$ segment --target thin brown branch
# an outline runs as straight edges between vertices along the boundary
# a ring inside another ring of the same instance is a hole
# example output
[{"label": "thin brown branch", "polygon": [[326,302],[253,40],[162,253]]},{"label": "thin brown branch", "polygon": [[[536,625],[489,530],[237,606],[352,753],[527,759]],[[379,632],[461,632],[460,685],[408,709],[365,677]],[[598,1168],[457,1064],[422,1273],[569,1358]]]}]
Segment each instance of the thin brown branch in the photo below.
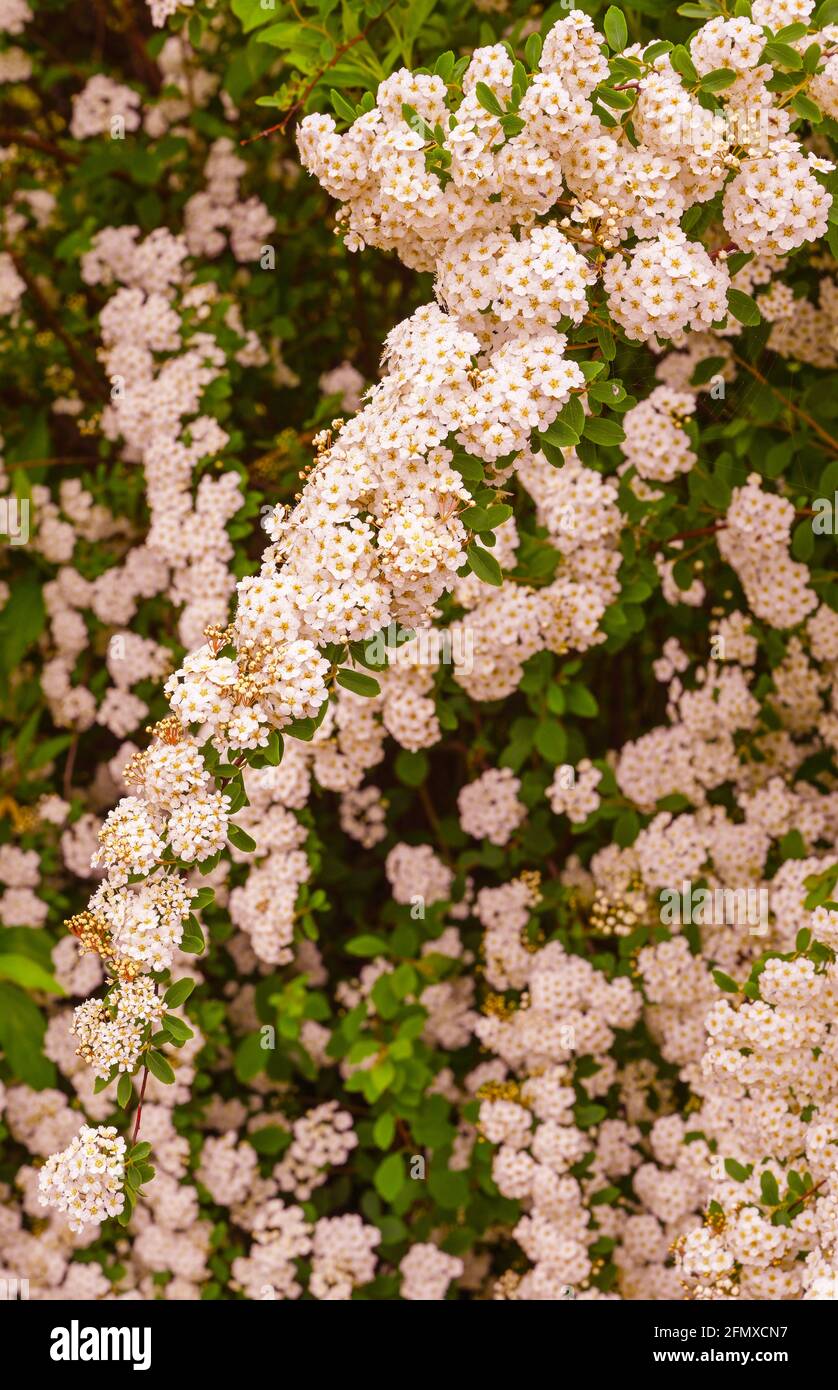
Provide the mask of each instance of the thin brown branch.
[{"label": "thin brown branch", "polygon": [[146,1065],[143,1071],[143,1076],[135,1122],[131,1143],[132,1148],[136,1143],[140,1127],[142,1111],[149,1071]]},{"label": "thin brown branch", "polygon": [[316,74],[306,86],[300,96],[285,114],[280,122],[254,136],[239,142],[241,146],[249,145],[278,131],[284,132],[290,120],[304,105],[311,93],[329,70],[336,66],[349,50],[366,39],[373,28],[395,5],[396,0],[390,0],[387,6],[357,35],[338,47],[332,58]]},{"label": "thin brown branch", "polygon": [[7,127],[0,127],[0,144],[19,145],[48,155],[53,158],[65,163],[78,163],[81,159],[76,153],[65,150],[52,142],[31,132],[21,131]]},{"label": "thin brown branch", "polygon": [[838,441],[825,430],[806,412],[792,402],[790,398],[786,396],[769,382],[762,372],[732,350],[733,359],[763,385],[790,411],[811,427],[835,452],[835,456],[838,457]]}]

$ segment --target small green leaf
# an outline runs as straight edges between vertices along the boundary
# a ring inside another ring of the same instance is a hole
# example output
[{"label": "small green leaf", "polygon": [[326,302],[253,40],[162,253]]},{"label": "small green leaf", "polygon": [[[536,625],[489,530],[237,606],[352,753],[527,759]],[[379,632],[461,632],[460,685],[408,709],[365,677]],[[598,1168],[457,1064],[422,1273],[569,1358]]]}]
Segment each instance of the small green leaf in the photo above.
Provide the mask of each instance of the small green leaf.
[{"label": "small green leaf", "polygon": [[554,765],[562,764],[565,760],[567,753],[567,736],[563,727],[556,720],[545,720],[538,725],[535,732],[534,743],[537,750],[547,761]]},{"label": "small green leaf", "polygon": [[756,301],[749,295],[739,290],[733,288],[728,291],[727,301],[729,310],[738,321],[746,326],[752,326],[761,322],[761,315]]},{"label": "small green leaf", "polygon": [[373,1141],[379,1149],[385,1150],[389,1148],[395,1135],[395,1119],[391,1113],[383,1113],[376,1119],[373,1129]]},{"label": "small green leaf", "polygon": [[675,45],[670,54],[670,62],[674,70],[691,85],[697,85],[699,77],[688,50],[684,45]]},{"label": "small green leaf", "polygon": [[712,92],[722,90],[733,85],[737,78],[737,73],[733,70],[726,68],[720,68],[707,73],[701,78],[700,85],[701,90]]},{"label": "small green leaf", "polygon": [[228,839],[233,846],[245,853],[252,853],[256,848],[256,842],[243,828],[231,822],[228,826]]},{"label": "small green leaf", "polygon": [[745,1166],[734,1159],[728,1157],[724,1162],[724,1166],[728,1175],[740,1183],[746,1181],[753,1169],[753,1164]]},{"label": "small green leaf", "polygon": [[364,957],[371,957],[381,954],[388,954],[388,943],[384,938],[371,934],[363,934],[347,942],[345,948],[349,954]]},{"label": "small green leaf", "polygon": [[562,449],[575,446],[579,441],[580,433],[567,423],[557,418],[548,429],[540,432],[540,438],[557,448]]},{"label": "small green leaf", "polygon": [[765,45],[759,58],[759,63],[769,63],[773,66],[792,71],[800,71],[803,66],[802,56],[793,48],[789,45],[775,41],[770,41]]},{"label": "small green leaf", "polygon": [[159,1052],[151,1050],[145,1054],[145,1062],[153,1076],[165,1084],[173,1084],[175,1080],[175,1073],[166,1058]]},{"label": "small green leaf", "polygon": [[718,987],[725,992],[738,993],[738,986],[732,978],[717,968],[713,970],[713,977]]},{"label": "small green leaf", "polygon": [[807,563],[813,555],[815,543],[811,518],[804,518],[794,529],[791,542],[791,552],[794,558],[802,562]]},{"label": "small green leaf", "polygon": [[823,112],[818,104],[804,93],[799,93],[794,99],[791,105],[796,114],[814,124],[820,124],[823,119]]},{"label": "small green leaf", "polygon": [[610,48],[614,52],[618,53],[625,49],[628,38],[627,23],[621,10],[615,6],[610,6],[604,17],[603,29]]},{"label": "small green leaf", "polygon": [[504,114],[504,109],[492,89],[485,82],[477,82],[475,89],[475,94],[480,105],[493,116],[500,117]]},{"label": "small green leaf", "polygon": [[188,998],[194,989],[196,982],[190,978],[183,978],[174,983],[166,992],[164,996],[164,1002],[168,1008],[177,1008]]},{"label": "small green leaf", "polygon": [[585,422],[584,435],[595,443],[605,446],[616,445],[625,440],[625,432],[619,424],[612,420],[599,417],[589,417]]},{"label": "small green leaf", "polygon": [[330,89],[330,99],[335,113],[342,119],[352,124],[357,116],[354,108],[336,89]]},{"label": "small green leaf", "polygon": [[133,1086],[131,1077],[127,1072],[123,1072],[120,1077],[117,1088],[117,1097],[118,1105],[123,1109],[127,1109],[133,1093]]},{"label": "small green leaf", "polygon": [[429,762],[427,757],[422,751],[412,752],[402,749],[397,756],[395,762],[395,771],[398,778],[405,786],[414,787],[421,786],[426,780],[429,770]]},{"label": "small green leaf", "polygon": [[337,683],[348,690],[358,695],[366,697],[373,697],[381,694],[381,688],[378,681],[373,677],[358,671],[347,668],[340,668],[337,673]]},{"label": "small green leaf", "polygon": [[165,1017],[161,1026],[164,1033],[167,1033],[177,1046],[181,1046],[194,1036],[194,1031],[182,1019],[172,1014]]},{"label": "small green leaf", "polygon": [[393,1153],[384,1158],[374,1174],[374,1185],[381,1197],[388,1202],[392,1202],[401,1190],[407,1180],[404,1159],[401,1153]]},{"label": "small green leaf", "polygon": [[503,576],[501,568],[494,556],[481,546],[474,542],[467,547],[467,556],[471,569],[482,581],[497,587],[501,586],[503,582]]},{"label": "small green leaf", "polygon": [[608,1113],[606,1107],[600,1104],[593,1103],[591,1104],[577,1104],[574,1108],[574,1114],[578,1127],[582,1129],[590,1128],[605,1119]]}]

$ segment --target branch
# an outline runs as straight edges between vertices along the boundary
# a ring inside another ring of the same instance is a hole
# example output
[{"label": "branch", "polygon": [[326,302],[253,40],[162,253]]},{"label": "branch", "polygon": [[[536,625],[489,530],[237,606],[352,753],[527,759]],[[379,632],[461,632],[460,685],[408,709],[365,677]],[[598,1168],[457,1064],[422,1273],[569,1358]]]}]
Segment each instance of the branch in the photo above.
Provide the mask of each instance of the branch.
[{"label": "branch", "polygon": [[285,114],[280,122],[254,136],[239,142],[241,146],[249,145],[278,131],[284,132],[290,120],[304,105],[310,94],[329,70],[334,67],[349,50],[366,39],[373,28],[396,4],[398,0],[389,0],[387,6],[357,35],[340,46],[327,64],[309,82],[298,99]]},{"label": "branch", "polygon": [[809,415],[771,384],[761,372],[745,359],[739,356],[735,351],[731,350],[733,359],[763,385],[767,387],[777,399],[781,401],[785,407],[804,421],[826,442],[832,447],[838,458],[838,442]]},{"label": "branch", "polygon": [[42,317],[52,331],[64,345],[78,376],[99,400],[107,400],[109,395],[104,382],[67,333],[34,278],[29,272],[23,259],[19,254],[12,250],[9,254],[19,275],[26,285],[28,291],[36,303]]},{"label": "branch", "polygon": [[15,130],[14,128],[0,127],[0,143],[21,145],[48,155],[62,162],[75,164],[80,162],[80,156],[70,151],[63,150],[57,145],[33,133]]}]

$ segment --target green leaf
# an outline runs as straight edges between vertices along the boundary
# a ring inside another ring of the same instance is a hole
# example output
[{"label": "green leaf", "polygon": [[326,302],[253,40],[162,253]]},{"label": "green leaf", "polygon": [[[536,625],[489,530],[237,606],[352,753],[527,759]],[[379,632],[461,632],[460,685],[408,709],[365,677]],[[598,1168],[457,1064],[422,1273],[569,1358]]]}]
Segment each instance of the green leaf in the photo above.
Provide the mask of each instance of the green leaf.
[{"label": "green leaf", "polygon": [[599,706],[593,694],[583,685],[573,682],[564,689],[567,707],[571,712],[581,717],[588,718],[596,717],[599,713]]},{"label": "green leaf", "polygon": [[718,987],[725,992],[738,993],[738,986],[732,978],[720,970],[715,968],[712,973],[715,981]]},{"label": "green leaf", "polygon": [[777,1180],[773,1173],[766,1170],[761,1173],[760,1180],[760,1187],[762,1199],[765,1204],[771,1206],[777,1206],[780,1201],[780,1197]]},{"label": "green leaf", "polygon": [[145,1063],[153,1076],[165,1084],[173,1084],[175,1080],[175,1073],[166,1058],[159,1051],[151,1050],[145,1054]]},{"label": "green leaf", "polygon": [[597,88],[596,95],[597,99],[612,109],[619,110],[627,110],[634,106],[636,99],[636,92],[632,90],[624,91],[601,85]]},{"label": "green leaf", "polygon": [[181,1046],[194,1036],[194,1031],[181,1019],[173,1014],[169,1014],[164,1019],[161,1025],[162,1029],[177,1046]]},{"label": "green leaf", "polygon": [[429,1193],[440,1206],[448,1211],[455,1211],[466,1204],[469,1194],[468,1178],[462,1173],[449,1170],[433,1164],[426,1180]]},{"label": "green leaf", "polygon": [[228,826],[228,839],[231,844],[242,852],[249,853],[253,852],[256,848],[256,842],[243,828],[231,822]]},{"label": "green leaf", "polygon": [[38,639],[45,625],[46,613],[41,585],[38,579],[33,575],[17,578],[11,588],[11,593],[0,614],[0,668],[9,674],[18,667],[26,650]]},{"label": "green leaf", "polygon": [[381,694],[381,688],[378,681],[373,677],[358,671],[347,668],[340,668],[337,673],[337,683],[357,695],[368,697],[373,697]]},{"label": "green leaf", "polygon": [[577,1104],[574,1108],[574,1114],[578,1127],[582,1129],[588,1129],[604,1120],[608,1113],[606,1107],[600,1104],[592,1103],[590,1104]]},{"label": "green leaf", "polygon": [[37,1005],[20,989],[11,984],[0,983],[0,1042],[13,1075],[36,1090],[41,1090],[55,1085],[55,1067],[43,1054],[43,1041],[46,1025],[44,1017]]},{"label": "green leaf", "polygon": [[438,57],[434,65],[433,74],[442,78],[447,85],[451,80],[456,61],[456,54],[451,50],[449,50]]},{"label": "green leaf", "polygon": [[204,937],[199,924],[194,916],[189,916],[187,927],[183,934],[180,945],[181,950],[187,953],[198,954],[202,953],[206,945]]},{"label": "green leaf", "polygon": [[605,446],[611,446],[616,445],[625,440],[625,432],[619,424],[612,420],[599,417],[590,417],[585,420],[584,436],[590,439],[595,443]]},{"label": "green leaf", "polygon": [[567,423],[560,419],[556,419],[548,429],[540,432],[540,438],[557,448],[562,449],[575,446],[579,441],[580,433]]},{"label": "green leaf", "polygon": [[284,742],[282,736],[278,730],[273,730],[263,751],[266,762],[272,766],[277,766],[281,763],[284,751]]},{"label": "green leaf", "polygon": [[269,1055],[269,1050],[262,1046],[262,1034],[257,1031],[246,1035],[237,1046],[234,1058],[234,1068],[236,1076],[242,1083],[246,1084],[259,1074],[265,1070]]},{"label": "green leaf", "polygon": [[634,843],[640,831],[640,821],[636,811],[630,809],[622,812],[617,818],[614,824],[614,841],[622,848],[628,848]]},{"label": "green leaf", "polygon": [[724,1160],[724,1166],[728,1175],[738,1182],[745,1182],[750,1175],[753,1169],[753,1164],[745,1166],[730,1157]]},{"label": "green leaf", "polygon": [[349,954],[364,957],[373,957],[380,954],[386,955],[388,951],[388,943],[384,938],[371,934],[363,934],[347,942],[345,948]]},{"label": "green leaf", "polygon": [[626,20],[621,10],[615,6],[610,6],[604,17],[603,29],[610,48],[614,52],[620,53],[627,46],[628,34]]},{"label": "green leaf", "polygon": [[706,74],[701,78],[700,85],[701,90],[712,92],[722,90],[733,85],[737,78],[737,73],[733,70],[726,68],[719,68]]},{"label": "green leaf", "polygon": [[687,48],[682,45],[676,45],[670,53],[670,62],[674,70],[691,85],[697,85],[699,77]]},{"label": "green leaf", "polygon": [[37,745],[27,765],[28,770],[37,770],[52,761],[72,743],[73,735],[59,735],[52,738],[44,740]]},{"label": "green leaf", "polygon": [[592,1194],[588,1200],[591,1206],[598,1205],[613,1205],[619,1198],[621,1194],[619,1188],[613,1185],[609,1185],[598,1190]]},{"label": "green leaf", "polygon": [[725,359],[721,357],[709,357],[699,362],[693,373],[690,384],[696,386],[705,384],[722,371],[725,365]]},{"label": "green leaf", "polygon": [[794,558],[802,562],[806,563],[811,559],[814,552],[815,543],[813,530],[810,518],[804,518],[795,528],[792,534],[791,547],[791,552]]},{"label": "green leaf", "polygon": [[485,82],[477,82],[475,89],[475,94],[480,105],[488,112],[494,116],[501,117],[504,113],[504,109],[492,89]]},{"label": "green leaf", "polygon": [[803,58],[797,51],[789,45],[775,41],[769,41],[763,49],[759,59],[759,63],[769,63],[775,68],[779,67],[786,70],[797,71],[801,70],[803,66]]},{"label": "green leaf", "polygon": [[395,1119],[391,1113],[383,1113],[376,1119],[373,1129],[373,1141],[379,1149],[385,1150],[389,1148],[395,1135]]},{"label": "green leaf", "polygon": [[747,326],[752,326],[761,322],[761,315],[756,301],[750,296],[739,290],[731,288],[728,292],[727,300],[729,310],[740,323]]},{"label": "green leaf", "polygon": [[567,755],[567,734],[560,724],[554,720],[545,720],[539,724],[535,731],[534,744],[539,753],[549,762],[554,765],[563,764]]},{"label": "green leaf", "polygon": [[644,60],[648,63],[653,63],[656,59],[664,54],[672,51],[673,45],[669,40],[659,40],[652,43],[645,49],[643,54]]},{"label": "green leaf", "polygon": [[384,1200],[392,1203],[403,1187],[407,1179],[404,1159],[402,1153],[394,1153],[385,1157],[379,1165],[374,1175],[374,1184],[377,1191]]},{"label": "green leaf", "polygon": [[395,772],[400,782],[409,787],[417,787],[423,784],[427,778],[430,766],[427,756],[422,751],[412,752],[402,749],[398,754],[395,761]]},{"label": "green leaf", "polygon": [[290,1137],[288,1132],[277,1125],[267,1125],[262,1128],[251,1132],[246,1137],[258,1154],[271,1157],[275,1156],[288,1144]]},{"label": "green leaf", "polygon": [[168,1008],[177,1008],[187,999],[195,988],[196,982],[190,978],[183,978],[174,983],[166,992],[164,996],[164,1002]]},{"label": "green leaf", "polygon": [[0,976],[28,989],[38,990],[57,995],[66,995],[66,990],[53,976],[34,960],[24,955],[0,953]]},{"label": "green leaf", "polygon": [[501,568],[494,556],[481,546],[474,542],[467,547],[467,555],[471,570],[483,581],[499,588],[503,582],[503,576]]},{"label": "green leaf", "polygon": [[[597,324],[595,327],[595,335],[601,352],[606,362],[612,361],[616,355],[616,341],[613,334],[609,328],[605,326]],[[580,364],[582,367],[584,373],[584,364]]]},{"label": "green leaf", "polygon": [[819,105],[804,93],[799,93],[794,99],[791,105],[796,114],[814,124],[820,124],[823,119],[823,113]]},{"label": "green leaf", "polygon": [[128,1072],[123,1072],[120,1076],[117,1088],[117,1097],[118,1105],[123,1109],[127,1109],[132,1097],[133,1091],[133,1086],[131,1077]]},{"label": "green leaf", "polygon": [[806,846],[800,831],[795,828],[782,836],[779,843],[779,852],[783,861],[791,859],[801,859],[806,857]]},{"label": "green leaf", "polygon": [[538,33],[533,33],[528,38],[525,47],[525,59],[530,70],[535,70],[538,66],[541,56],[543,45],[543,41],[542,36]]},{"label": "green leaf", "polygon": [[354,107],[335,89],[330,89],[330,99],[335,113],[343,120],[352,124],[356,118],[356,112]]}]

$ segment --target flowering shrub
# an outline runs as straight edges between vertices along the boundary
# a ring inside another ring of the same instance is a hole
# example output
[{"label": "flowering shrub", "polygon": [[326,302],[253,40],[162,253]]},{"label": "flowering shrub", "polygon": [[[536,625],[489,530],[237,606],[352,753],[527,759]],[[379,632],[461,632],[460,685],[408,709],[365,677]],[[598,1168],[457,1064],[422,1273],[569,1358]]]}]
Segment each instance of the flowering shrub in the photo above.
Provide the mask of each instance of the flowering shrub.
[{"label": "flowering shrub", "polygon": [[[838,696],[836,338],[838,18],[837,0],[646,1],[630,25],[617,6],[355,0],[345,6],[163,0],[96,8],[0,0],[1,349],[9,406],[3,426],[1,648],[5,695],[0,828],[0,1097],[3,1125],[0,1267],[44,1299],[817,1299],[838,1297]],[[278,125],[261,132],[260,107],[277,108]]]}]

